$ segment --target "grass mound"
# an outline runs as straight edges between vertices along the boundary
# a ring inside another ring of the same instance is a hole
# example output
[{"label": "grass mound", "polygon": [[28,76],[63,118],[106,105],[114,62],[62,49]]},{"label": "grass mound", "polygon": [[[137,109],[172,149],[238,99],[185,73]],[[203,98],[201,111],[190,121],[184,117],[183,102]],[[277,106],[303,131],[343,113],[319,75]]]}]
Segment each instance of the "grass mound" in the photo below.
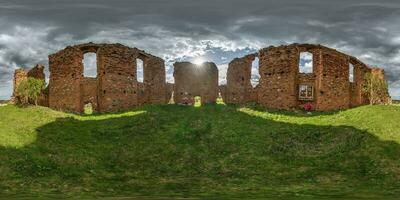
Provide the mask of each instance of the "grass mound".
[{"label": "grass mound", "polygon": [[286,196],[315,197],[328,196],[332,197],[379,196],[385,195],[395,196],[400,194],[400,126],[398,122],[400,118],[400,106],[366,106],[340,112],[312,114],[265,110],[257,107],[237,107],[218,104],[189,107],[173,105],[145,106],[128,112],[100,115],[86,115],[82,116],[62,113],[41,107],[20,108],[10,105],[0,107],[0,196],[29,195],[45,196],[50,195],[73,197],[96,196],[142,196],[195,197],[267,197]]}]

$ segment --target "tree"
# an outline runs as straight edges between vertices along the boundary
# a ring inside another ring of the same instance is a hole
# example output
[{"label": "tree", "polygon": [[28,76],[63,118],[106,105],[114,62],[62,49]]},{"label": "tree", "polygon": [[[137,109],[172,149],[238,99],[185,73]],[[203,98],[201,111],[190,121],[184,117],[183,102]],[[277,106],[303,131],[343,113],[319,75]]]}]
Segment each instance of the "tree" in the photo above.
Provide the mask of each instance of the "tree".
[{"label": "tree", "polygon": [[22,81],[18,86],[16,91],[18,99],[19,99],[18,103],[24,104],[28,104],[33,102],[36,106],[38,104],[38,100],[39,96],[44,89],[45,88],[45,84],[44,80],[36,79],[37,78],[28,77],[28,79]]},{"label": "tree", "polygon": [[385,103],[385,100],[381,99],[387,97],[387,94],[388,86],[385,80],[380,79],[378,75],[369,72],[364,75],[364,78],[362,86],[362,92],[369,98],[370,104],[374,104]]}]

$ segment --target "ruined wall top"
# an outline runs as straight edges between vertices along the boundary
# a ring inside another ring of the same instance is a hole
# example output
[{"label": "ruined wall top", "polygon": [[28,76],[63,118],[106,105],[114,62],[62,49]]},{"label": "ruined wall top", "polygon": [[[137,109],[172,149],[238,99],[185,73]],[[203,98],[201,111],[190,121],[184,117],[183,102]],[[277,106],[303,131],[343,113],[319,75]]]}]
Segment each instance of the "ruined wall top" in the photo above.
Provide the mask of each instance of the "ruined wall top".
[{"label": "ruined wall top", "polygon": [[125,49],[129,50],[132,54],[137,55],[138,58],[143,59],[149,58],[153,59],[157,59],[161,61],[165,61],[161,58],[153,55],[146,52],[135,47],[129,47],[119,43],[110,44],[106,43],[96,43],[91,42],[87,43],[79,44],[76,45],[68,46],[61,50],[53,54],[49,55],[49,57],[52,57],[63,53],[65,50],[70,49],[80,50],[83,54],[88,53],[95,53],[101,48],[114,48]]},{"label": "ruined wall top", "polygon": [[330,53],[339,55],[343,57],[346,57],[349,61],[351,63],[354,65],[358,64],[365,67],[369,67],[357,58],[353,56],[346,54],[335,49],[319,44],[310,44],[306,43],[302,44],[296,43],[292,43],[294,44],[275,46],[271,46],[264,48],[261,49],[260,52],[265,51],[267,51],[271,49],[288,49],[293,48],[297,49],[302,52],[310,52],[316,50],[322,50],[326,52],[330,52]]}]

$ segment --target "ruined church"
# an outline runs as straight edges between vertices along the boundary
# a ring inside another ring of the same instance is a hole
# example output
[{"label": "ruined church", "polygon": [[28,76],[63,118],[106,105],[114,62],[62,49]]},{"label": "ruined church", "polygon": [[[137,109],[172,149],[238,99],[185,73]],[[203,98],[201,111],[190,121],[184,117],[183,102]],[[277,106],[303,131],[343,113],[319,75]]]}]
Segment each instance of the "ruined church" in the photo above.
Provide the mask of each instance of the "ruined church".
[{"label": "ruined church", "polygon": [[[321,45],[303,44],[294,44],[275,47],[271,46],[260,50],[256,53],[232,60],[229,64],[227,75],[227,84],[219,85],[217,66],[212,61],[197,65],[187,62],[178,62],[174,64],[174,83],[167,83],[164,60],[137,48],[132,48],[119,44],[103,44],[87,43],[68,47],[49,56],[49,70],[50,74],[48,86],[39,97],[39,104],[57,110],[78,113],[83,113],[85,104],[91,104],[95,112],[112,112],[130,109],[145,104],[168,104],[172,98],[174,103],[192,105],[196,96],[201,97],[202,103],[215,103],[220,95],[226,104],[244,104],[253,102],[268,108],[289,110],[301,108],[305,104],[310,104],[316,111],[328,111],[346,109],[371,103],[368,96],[362,92],[362,82],[366,73],[372,73],[384,80],[384,70],[379,68],[371,68],[356,58],[338,51]],[[13,100],[17,100],[16,89],[21,81],[30,77],[45,80],[44,65],[37,65],[28,71],[19,69],[15,71]],[[93,78],[84,76],[83,58],[85,53],[95,53],[97,60],[97,76]],[[312,65],[308,71],[303,71],[299,68],[300,56],[304,51],[312,55]],[[257,57],[259,61],[259,72],[260,76],[258,84],[254,86],[251,83],[251,75],[252,63]],[[143,63],[143,80],[139,82],[137,73],[138,59]],[[391,101],[388,91],[384,91],[378,103],[385,104]]]}]

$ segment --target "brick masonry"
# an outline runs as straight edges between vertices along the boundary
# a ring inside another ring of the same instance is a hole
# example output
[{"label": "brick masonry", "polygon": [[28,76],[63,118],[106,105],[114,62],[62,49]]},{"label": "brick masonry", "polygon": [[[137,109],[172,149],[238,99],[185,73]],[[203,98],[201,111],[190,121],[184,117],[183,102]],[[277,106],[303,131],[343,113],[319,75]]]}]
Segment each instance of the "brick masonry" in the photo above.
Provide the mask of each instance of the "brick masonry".
[{"label": "brick masonry", "polygon": [[174,88],[174,103],[182,104],[193,105],[195,96],[201,96],[201,103],[215,103],[218,96],[218,70],[217,66],[213,63],[209,62],[204,63],[200,65],[196,65],[189,62],[178,62],[174,64],[174,77],[175,81]]},{"label": "brick masonry", "polygon": [[[14,77],[14,83],[13,94],[11,100],[12,102],[17,103],[19,102],[19,98],[16,92],[16,90],[21,82],[25,80],[29,77],[31,77],[45,81],[44,65],[35,65],[32,69],[28,71],[21,69],[19,69],[15,70]],[[46,88],[45,91],[44,89],[40,95],[39,94],[38,103],[39,105],[48,107],[48,93]]]},{"label": "brick masonry", "polygon": [[[384,70],[377,68],[370,68],[356,58],[342,53],[330,48],[319,45],[305,44],[295,44],[261,49],[258,53],[236,58],[230,62],[227,72],[227,84],[218,86],[218,67],[213,63],[209,62],[198,65],[187,62],[178,62],[174,64],[174,84],[166,83],[165,65],[164,60],[136,48],[132,48],[119,44],[101,44],[87,43],[68,47],[49,56],[50,83],[41,96],[40,104],[58,110],[82,113],[85,104],[91,103],[95,112],[110,112],[129,109],[144,104],[164,104],[170,102],[171,98],[177,104],[194,104],[194,96],[200,96],[203,103],[215,103],[217,98],[220,93],[226,103],[239,104],[254,102],[269,108],[290,110],[301,108],[305,104],[312,104],[315,110],[322,111],[345,109],[369,103],[369,99],[362,93],[362,83],[365,73],[370,72],[377,75],[384,81]],[[29,77],[45,79],[43,66],[37,65],[31,71],[15,70],[13,99],[16,99],[15,89],[21,81]],[[97,55],[97,78],[84,77],[83,55],[90,52]],[[300,52],[310,52],[313,56],[313,73],[299,73]],[[251,84],[251,74],[252,62],[259,57],[259,70],[260,78],[259,83],[255,88]],[[305,100],[299,99],[299,89],[300,85],[312,86],[313,98]],[[137,81],[137,59],[143,60],[144,82]],[[380,103],[385,104],[391,101],[388,91],[384,91]],[[350,63],[354,68],[354,82],[349,81],[349,71]]]},{"label": "brick masonry", "polygon": [[[166,94],[165,70],[164,61],[160,58],[156,57],[136,48],[132,48],[119,44],[100,44],[89,43],[69,47],[49,56],[50,81],[49,98],[49,106],[53,109],[79,113],[83,112],[84,104],[91,103],[95,111],[102,112],[111,112],[128,109],[143,104],[167,103]],[[93,79],[87,78],[83,75],[84,67],[82,62],[84,53],[96,53],[97,61],[97,77]],[[137,79],[136,69],[137,63],[136,59],[143,59],[144,77],[143,83],[139,83]]]},{"label": "brick masonry", "polygon": [[258,55],[252,54],[241,58],[236,58],[230,62],[228,66],[227,77],[227,83],[226,87],[222,87],[221,94],[225,103],[232,104],[241,104],[249,102],[256,101],[257,97],[256,89],[251,84],[251,75],[252,63]]}]

